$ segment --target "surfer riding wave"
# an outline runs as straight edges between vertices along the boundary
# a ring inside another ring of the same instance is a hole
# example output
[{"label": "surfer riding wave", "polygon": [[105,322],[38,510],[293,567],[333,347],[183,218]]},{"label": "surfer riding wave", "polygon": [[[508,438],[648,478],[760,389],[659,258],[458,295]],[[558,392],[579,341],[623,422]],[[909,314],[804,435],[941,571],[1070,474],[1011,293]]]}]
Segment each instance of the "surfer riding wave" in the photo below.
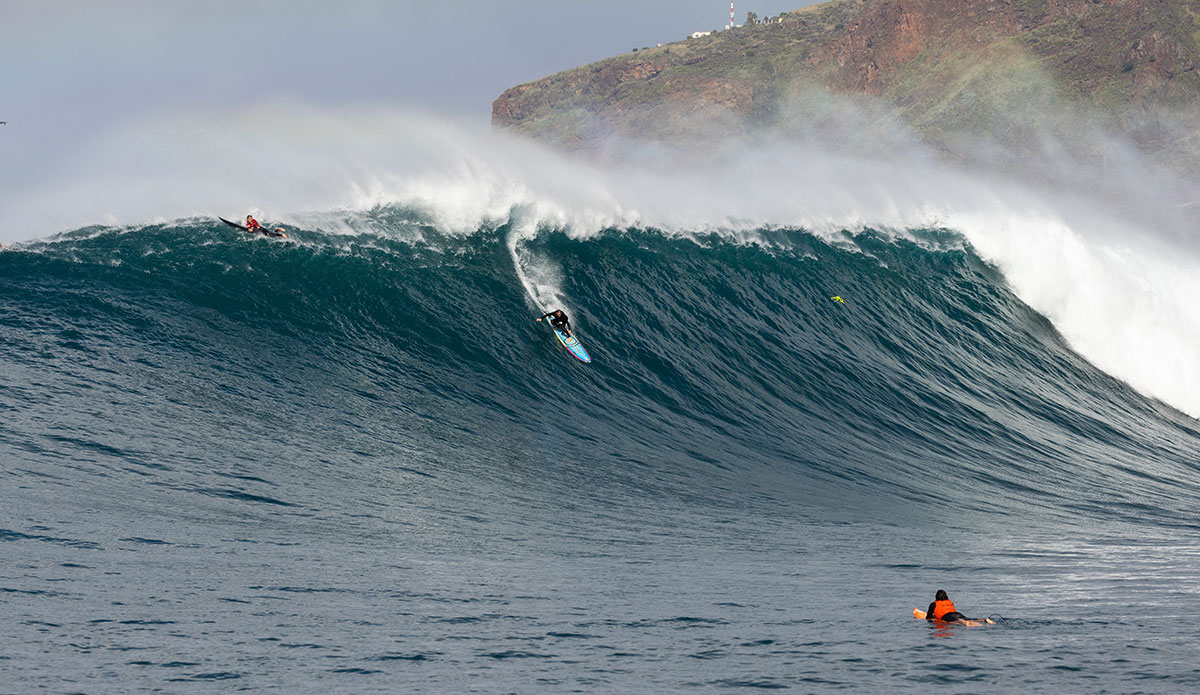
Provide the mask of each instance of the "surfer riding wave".
[{"label": "surfer riding wave", "polygon": [[569,337],[573,337],[567,314],[562,309],[558,309],[554,311],[543,315],[536,320],[540,322],[544,319],[549,319],[552,327],[562,332]]}]

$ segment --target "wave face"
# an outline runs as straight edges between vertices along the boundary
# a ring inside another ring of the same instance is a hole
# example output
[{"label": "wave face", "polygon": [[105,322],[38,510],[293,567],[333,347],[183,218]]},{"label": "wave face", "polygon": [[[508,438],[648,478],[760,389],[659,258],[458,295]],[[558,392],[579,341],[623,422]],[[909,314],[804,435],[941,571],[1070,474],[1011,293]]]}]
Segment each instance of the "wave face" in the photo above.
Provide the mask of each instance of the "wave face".
[{"label": "wave face", "polygon": [[[467,235],[444,233],[417,210],[391,205],[359,215],[375,232],[337,235],[314,223],[285,243],[243,237],[205,219],[129,229],[93,228],[0,252],[0,338],[7,366],[0,375],[0,453],[13,462],[59,462],[91,486],[128,492],[147,483],[170,492],[161,505],[233,500],[280,510],[299,508],[300,489],[321,491],[324,508],[350,507],[358,489],[418,480],[425,505],[482,494],[520,501],[523,509],[558,507],[584,500],[657,499],[673,505],[744,509],[777,506],[820,520],[867,519],[891,523],[1026,524],[1037,518],[1052,526],[1106,522],[1185,527],[1194,523],[1190,502],[1199,492],[1200,428],[1195,420],[1130,388],[1074,353],[1048,320],[1025,305],[953,229],[913,229],[901,236],[867,230],[822,238],[798,229],[760,229],[744,234],[668,234],[652,229],[612,229],[584,238],[558,229],[518,230],[515,223],[487,225]],[[561,303],[595,361],[585,366],[571,359],[534,316]],[[286,470],[292,487],[263,484]]]}]

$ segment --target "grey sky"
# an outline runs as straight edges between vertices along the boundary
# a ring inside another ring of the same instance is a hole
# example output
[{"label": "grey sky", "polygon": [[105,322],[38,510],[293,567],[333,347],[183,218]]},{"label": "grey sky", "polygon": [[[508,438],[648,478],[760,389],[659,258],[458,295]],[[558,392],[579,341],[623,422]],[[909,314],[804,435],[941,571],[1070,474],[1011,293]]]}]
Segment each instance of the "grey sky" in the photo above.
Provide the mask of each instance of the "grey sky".
[{"label": "grey sky", "polygon": [[[507,88],[551,73],[645,46],[681,40],[690,32],[721,27],[728,21],[728,0],[615,0],[599,1],[535,0],[426,2],[367,0],[298,0],[228,1],[120,0],[105,2],[53,0],[5,0],[0,25],[0,122],[0,185],[10,193],[70,174],[74,155],[98,137],[128,128],[130,123],[165,113],[281,100],[320,107],[361,104],[414,107],[488,127],[491,101]],[[764,17],[813,3],[809,0],[737,0],[735,10],[739,24],[750,10]],[[13,230],[0,229],[0,239],[14,238]]]},{"label": "grey sky", "polygon": [[[45,119],[59,126],[78,125],[84,132],[102,123],[151,110],[285,97],[316,103],[359,101],[400,103],[488,119],[491,101],[509,86],[639,47],[679,40],[692,31],[723,26],[729,11],[724,0],[591,1],[539,0],[428,2],[361,0],[327,1],[204,2],[8,0],[0,30],[0,116],[11,130],[28,128]],[[812,3],[807,0],[759,0],[737,3],[739,23],[750,9],[764,16]]]},{"label": "grey sky", "polygon": [[[71,104],[87,93],[107,95],[92,107],[114,107],[108,100],[130,98],[174,103],[218,99],[241,99],[280,94],[329,101],[348,99],[399,100],[485,114],[492,99],[504,88],[560,70],[644,46],[679,40],[692,31],[723,26],[729,12],[725,0],[588,1],[540,0],[422,2],[270,0],[260,2],[131,0],[108,2],[48,0],[7,0],[0,36],[4,81],[17,88],[12,109],[25,100]],[[757,0],[738,3],[737,20],[742,22],[748,9],[763,16],[809,4],[812,0]]]}]

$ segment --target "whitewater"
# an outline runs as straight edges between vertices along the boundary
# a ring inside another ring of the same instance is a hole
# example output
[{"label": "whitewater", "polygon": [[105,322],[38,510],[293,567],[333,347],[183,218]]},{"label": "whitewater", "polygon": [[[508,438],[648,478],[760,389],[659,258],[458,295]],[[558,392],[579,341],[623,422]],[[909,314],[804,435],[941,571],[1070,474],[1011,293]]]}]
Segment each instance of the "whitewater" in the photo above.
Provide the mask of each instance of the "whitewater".
[{"label": "whitewater", "polygon": [[[1200,402],[1200,286],[1188,183],[1163,177],[1130,155],[1098,176],[1066,160],[1045,161],[1040,181],[944,164],[914,145],[882,155],[815,143],[748,138],[681,150],[642,148],[637,159],[595,162],[417,114],[380,109],[318,110],[292,104],[147,121],[98,143],[67,172],[0,194],[0,457],[2,477],[0,607],[11,629],[0,663],[0,691],[99,692],[703,692],[733,689],[1173,692],[1195,689],[1200,555],[1195,545]],[[933,627],[910,617],[942,587],[965,613],[998,618],[990,628]],[[535,316],[563,306],[594,362],[576,363]],[[289,228],[287,242],[239,234],[215,219],[248,214]]]}]

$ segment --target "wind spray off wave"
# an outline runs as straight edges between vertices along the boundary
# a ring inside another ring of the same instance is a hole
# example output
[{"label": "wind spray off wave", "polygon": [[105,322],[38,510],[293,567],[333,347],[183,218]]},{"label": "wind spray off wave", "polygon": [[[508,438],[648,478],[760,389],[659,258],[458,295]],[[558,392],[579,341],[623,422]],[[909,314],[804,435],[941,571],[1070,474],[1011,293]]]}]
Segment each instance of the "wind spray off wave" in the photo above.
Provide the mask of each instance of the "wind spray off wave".
[{"label": "wind spray off wave", "polygon": [[[908,230],[943,227],[957,233],[985,259],[1000,268],[1017,295],[1052,321],[1080,354],[1127,383],[1194,416],[1200,416],[1200,361],[1191,347],[1200,335],[1200,308],[1177,298],[1194,296],[1200,277],[1185,215],[1165,219],[1160,211],[1184,193],[1134,162],[1123,182],[1120,170],[1108,172],[1106,187],[1093,194],[1076,183],[1064,190],[941,165],[915,145],[889,149],[885,156],[853,155],[815,140],[728,143],[714,152],[655,145],[653,163],[607,164],[581,161],[504,135],[476,133],[429,117],[383,109],[326,111],[283,104],[230,114],[193,114],[137,126],[137,137],[120,132],[82,157],[73,178],[32,190],[6,192],[0,229],[58,229],[100,222],[137,222],[191,215],[226,216],[252,211],[268,218],[339,234],[421,234],[420,229],[388,227],[389,215],[359,214],[402,206],[442,234],[471,236],[506,224],[512,266],[532,304],[543,309],[572,306],[578,300],[562,293],[562,267],[534,251],[527,242],[543,229],[555,229],[574,239],[590,239],[608,229],[644,228],[672,238],[711,234],[739,243],[772,244],[764,229],[803,229],[827,239],[871,229],[901,239],[912,238]],[[1120,206],[1107,193],[1124,184]],[[262,177],[260,162],[271,162],[271,177]],[[1057,177],[1070,165],[1054,162]]]}]

